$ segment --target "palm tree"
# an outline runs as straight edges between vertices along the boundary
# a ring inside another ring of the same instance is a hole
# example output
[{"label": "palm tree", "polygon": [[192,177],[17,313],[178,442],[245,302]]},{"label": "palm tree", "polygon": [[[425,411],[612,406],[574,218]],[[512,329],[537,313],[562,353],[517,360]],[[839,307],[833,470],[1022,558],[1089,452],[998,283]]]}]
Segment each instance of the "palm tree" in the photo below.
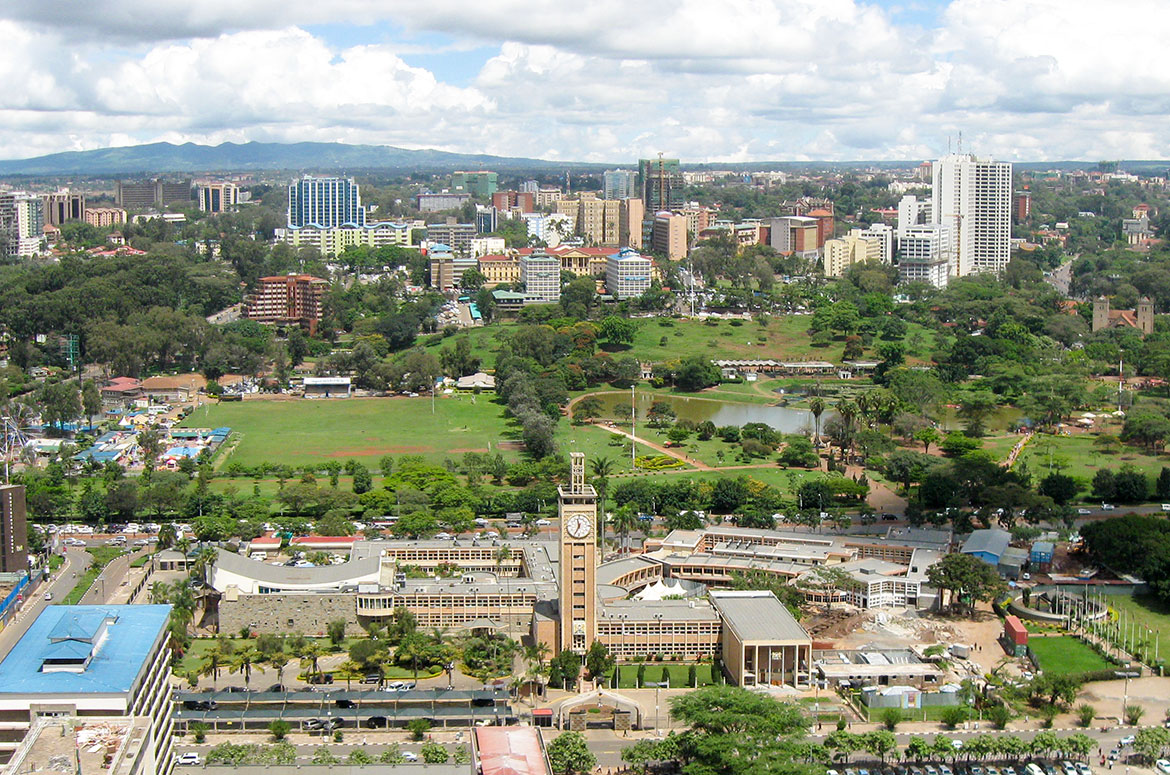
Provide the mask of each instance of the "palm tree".
[{"label": "palm tree", "polygon": [[197,553],[193,566],[193,571],[199,573],[202,580],[205,584],[210,584],[210,574],[218,557],[218,549],[212,546],[203,546]]},{"label": "palm tree", "polygon": [[628,547],[628,538],[631,529],[637,526],[638,523],[637,518],[632,509],[628,504],[615,510],[613,517],[613,524],[614,530],[621,536],[621,546],[624,548]]},{"label": "palm tree", "polygon": [[426,636],[416,633],[411,633],[401,640],[396,650],[396,658],[401,662],[404,658],[412,663],[415,682],[418,678],[418,664],[420,659],[426,656],[430,645]]},{"label": "palm tree", "polygon": [[268,659],[269,664],[277,670],[277,683],[283,684],[283,670],[290,661],[289,657],[283,650],[273,655]]},{"label": "palm tree", "polygon": [[204,676],[210,675],[214,681],[218,680],[218,675],[220,670],[227,662],[230,657],[222,641],[217,640],[205,654],[200,664],[199,673]]},{"label": "palm tree", "polygon": [[348,658],[335,669],[334,674],[338,677],[343,678],[346,682],[347,691],[351,690],[351,681],[355,678],[361,679],[365,674],[365,672],[360,664]]},{"label": "palm tree", "polygon": [[820,446],[820,419],[825,410],[826,406],[824,400],[818,396],[814,396],[809,402],[809,411],[813,414],[815,431],[814,436],[814,445]]},{"label": "palm tree", "polygon": [[231,659],[231,672],[243,672],[245,684],[245,687],[249,686],[252,666],[262,660],[262,656],[253,646],[248,645],[235,653]]},{"label": "palm tree", "polygon": [[307,664],[311,669],[306,672],[310,677],[319,674],[318,660],[326,653],[321,645],[315,641],[310,640],[306,643],[299,656],[301,667],[304,668]]}]

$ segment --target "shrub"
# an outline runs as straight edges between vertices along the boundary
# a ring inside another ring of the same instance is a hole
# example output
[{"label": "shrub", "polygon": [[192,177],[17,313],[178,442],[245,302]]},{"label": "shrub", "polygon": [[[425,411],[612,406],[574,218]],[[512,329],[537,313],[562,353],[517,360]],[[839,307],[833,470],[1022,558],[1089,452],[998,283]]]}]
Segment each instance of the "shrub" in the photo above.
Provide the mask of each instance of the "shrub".
[{"label": "shrub", "polygon": [[430,764],[442,764],[448,761],[449,755],[445,747],[437,743],[427,742],[421,748],[421,755],[424,762]]},{"label": "shrub", "polygon": [[408,723],[407,728],[411,735],[411,738],[416,741],[422,740],[431,728],[431,724],[428,719],[413,719]]},{"label": "shrub", "polygon": [[268,729],[276,741],[284,740],[291,729],[290,723],[282,719],[272,721],[268,726]]},{"label": "shrub", "polygon": [[905,719],[900,708],[887,708],[882,711],[880,720],[887,730],[893,732],[899,723]]},{"label": "shrub", "polygon": [[942,721],[948,728],[953,729],[967,720],[969,714],[967,707],[959,705],[945,708],[940,717]]},{"label": "shrub", "polygon": [[1078,706],[1076,710],[1079,726],[1087,728],[1092,724],[1096,714],[1095,708],[1089,704],[1085,703]]}]

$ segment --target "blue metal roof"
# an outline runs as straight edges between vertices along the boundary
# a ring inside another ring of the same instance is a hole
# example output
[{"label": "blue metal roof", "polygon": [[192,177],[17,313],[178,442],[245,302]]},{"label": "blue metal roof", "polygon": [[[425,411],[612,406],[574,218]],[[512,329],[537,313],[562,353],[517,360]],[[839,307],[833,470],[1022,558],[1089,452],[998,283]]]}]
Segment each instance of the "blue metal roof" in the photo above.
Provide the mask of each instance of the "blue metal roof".
[{"label": "blue metal roof", "polygon": [[[73,606],[49,605],[38,617],[0,665],[0,696],[11,694],[47,694],[51,693],[104,694],[127,692],[140,672],[155,643],[166,626],[171,609],[170,605]],[[76,636],[92,636],[106,617],[113,618],[88,665],[80,672],[41,672],[45,659],[84,659],[93,645]]]}]

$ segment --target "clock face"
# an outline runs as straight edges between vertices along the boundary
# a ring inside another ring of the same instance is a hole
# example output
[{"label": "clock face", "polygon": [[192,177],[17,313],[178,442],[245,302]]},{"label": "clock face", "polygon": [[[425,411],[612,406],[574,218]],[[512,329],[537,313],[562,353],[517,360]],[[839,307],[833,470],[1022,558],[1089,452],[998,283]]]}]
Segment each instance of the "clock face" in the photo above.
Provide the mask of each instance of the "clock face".
[{"label": "clock face", "polygon": [[584,515],[576,515],[569,518],[566,524],[566,530],[571,537],[580,539],[588,535],[592,527],[590,519]]}]

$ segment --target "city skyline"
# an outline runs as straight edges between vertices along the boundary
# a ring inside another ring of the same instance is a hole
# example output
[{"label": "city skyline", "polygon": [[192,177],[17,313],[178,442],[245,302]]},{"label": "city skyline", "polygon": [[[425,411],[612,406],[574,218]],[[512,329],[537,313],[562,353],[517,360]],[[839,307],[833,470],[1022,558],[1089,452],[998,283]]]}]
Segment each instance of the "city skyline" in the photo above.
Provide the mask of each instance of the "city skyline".
[{"label": "city skyline", "polygon": [[[963,150],[1007,161],[1169,158],[1159,52],[1127,44],[1127,30],[1097,24],[1099,11],[1085,2],[970,0],[939,2],[760,0],[716,5],[600,2],[578,10],[551,3],[479,6],[447,0],[385,4],[356,0],[326,4],[258,2],[244,6],[213,0],[195,5],[134,0],[78,8],[64,3],[17,0],[0,11],[0,28],[11,43],[0,56],[0,69],[14,86],[0,104],[6,119],[0,133],[6,158],[152,142],[334,141],[590,162],[645,158],[658,151],[693,162],[938,158],[963,141]],[[1170,14],[1166,8],[1147,0],[1129,8],[1152,27]]]}]

